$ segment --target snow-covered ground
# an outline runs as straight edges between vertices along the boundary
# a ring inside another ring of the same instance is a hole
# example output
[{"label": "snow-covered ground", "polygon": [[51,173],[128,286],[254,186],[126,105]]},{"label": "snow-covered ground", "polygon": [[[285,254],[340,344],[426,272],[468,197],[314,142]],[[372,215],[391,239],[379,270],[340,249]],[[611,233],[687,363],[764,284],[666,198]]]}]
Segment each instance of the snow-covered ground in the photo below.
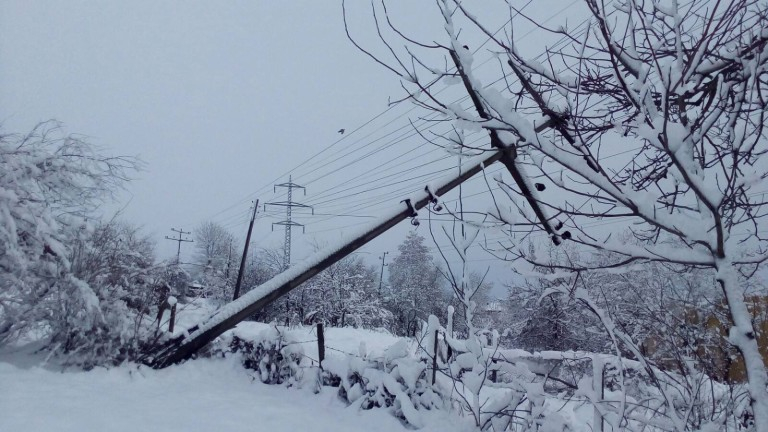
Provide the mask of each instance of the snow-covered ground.
[{"label": "snow-covered ground", "polygon": [[[254,380],[236,359],[200,359],[158,371],[133,365],[109,369],[98,369],[87,372],[73,371],[64,372],[22,363],[22,355],[0,355],[0,432],[28,431],[100,431],[267,431],[274,432],[291,431],[404,431],[408,429],[383,409],[364,411],[348,407],[338,399],[335,388],[326,387],[317,395],[308,390],[266,385]],[[424,431],[460,431],[462,422],[445,413],[435,413]]]},{"label": "snow-covered ground", "polygon": [[[237,356],[220,359],[199,359],[161,370],[154,370],[144,366],[128,365],[109,369],[99,368],[86,372],[71,369],[63,370],[52,363],[45,365],[42,355],[31,355],[31,348],[0,352],[0,432],[71,431],[83,432],[92,431],[263,431],[276,432],[291,431],[404,431],[409,429],[385,409],[361,410],[348,406],[337,397],[337,388],[323,387],[320,394],[313,394],[310,390],[263,384],[242,366]],[[381,353],[400,339],[385,332],[330,328],[326,332],[327,357],[341,356],[345,353],[359,353],[362,344],[367,353]],[[450,413],[436,411],[425,416],[427,426],[421,430],[454,432],[472,430],[466,422]],[[205,301],[196,301],[179,307],[176,332],[181,332],[208,315],[213,307]],[[317,359],[317,335],[314,327],[298,327],[289,330],[293,339],[301,344],[306,357]],[[245,322],[230,332],[246,337],[255,335],[269,329],[269,324]]]},{"label": "snow-covered ground", "polygon": [[[225,358],[198,359],[161,370],[131,364],[109,369],[101,368],[86,372],[69,369],[64,371],[53,363],[46,365],[41,354],[30,355],[34,350],[28,346],[15,352],[0,352],[0,431],[258,431],[404,431],[414,428],[405,426],[390,412],[395,408],[379,408],[366,411],[358,409],[359,402],[349,406],[339,398],[337,388],[323,387],[318,395],[311,392],[316,387],[302,382],[292,388],[281,385],[268,385],[253,377],[256,372],[243,368],[240,355],[230,355]],[[397,373],[412,377],[411,389],[423,367],[403,359],[418,357],[416,341],[397,337],[385,331],[344,328],[325,328],[326,369],[346,377],[351,358],[391,362],[396,359]],[[307,368],[317,365],[317,331],[315,326],[278,327],[256,322],[243,322],[222,336],[220,347],[226,347],[233,334],[250,341],[282,339],[283,346],[303,356],[300,364]],[[407,416],[411,424],[425,425],[421,430],[452,432],[477,430],[471,417],[462,418],[454,411],[422,409]],[[593,413],[591,406],[555,398],[546,402],[551,422],[570,425],[575,431],[588,430]],[[204,299],[181,305],[178,312],[177,334],[207,317],[215,306]],[[484,386],[475,403],[484,406],[506,398],[506,389]],[[444,394],[468,391],[463,385],[439,374],[437,386]],[[472,401],[472,391],[464,396]]]}]

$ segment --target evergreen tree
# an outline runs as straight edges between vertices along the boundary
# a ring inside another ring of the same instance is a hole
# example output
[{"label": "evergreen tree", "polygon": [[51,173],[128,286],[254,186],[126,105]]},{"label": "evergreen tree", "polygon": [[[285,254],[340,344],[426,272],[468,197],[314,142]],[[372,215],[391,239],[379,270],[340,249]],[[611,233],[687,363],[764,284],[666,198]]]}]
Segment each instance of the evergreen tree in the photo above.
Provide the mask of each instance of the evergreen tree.
[{"label": "evergreen tree", "polygon": [[[595,320],[566,295],[558,292],[550,292],[549,289],[567,282],[560,278],[551,279],[543,278],[530,278],[523,284],[510,288],[508,302],[515,317],[512,321],[517,321],[519,331],[512,336],[514,346],[532,351],[550,350],[561,351],[576,349],[588,349],[597,350],[603,346],[594,346],[595,338],[588,330],[592,325],[596,325]],[[564,265],[569,263],[579,254],[574,248],[566,245],[558,248],[548,245],[546,252],[550,262]],[[554,273],[554,267],[534,266],[535,271],[544,274]],[[536,250],[531,242],[528,247],[529,260],[536,260]]]},{"label": "evergreen tree", "polygon": [[398,247],[399,253],[389,265],[389,280],[390,286],[386,301],[389,309],[395,317],[395,329],[396,334],[414,336],[419,328],[419,322],[427,319],[429,315],[445,316],[446,296],[442,288],[442,279],[439,269],[435,264],[423,237],[412,231]]}]

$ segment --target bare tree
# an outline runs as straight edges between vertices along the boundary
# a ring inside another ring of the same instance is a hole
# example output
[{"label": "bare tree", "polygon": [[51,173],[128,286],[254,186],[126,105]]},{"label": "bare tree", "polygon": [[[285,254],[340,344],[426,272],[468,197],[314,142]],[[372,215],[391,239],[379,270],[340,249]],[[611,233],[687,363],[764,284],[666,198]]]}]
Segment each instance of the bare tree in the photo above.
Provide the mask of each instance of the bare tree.
[{"label": "bare tree", "polygon": [[[229,265],[229,267],[236,265],[237,259],[237,251],[241,249],[238,245],[233,234],[219,224],[212,221],[208,221],[203,223],[194,230],[195,244],[195,248],[196,252],[195,257],[196,263],[204,267],[211,267],[214,271],[224,273]],[[236,274],[236,271],[230,271],[230,274]]]},{"label": "bare tree", "polygon": [[[751,410],[758,431],[768,431],[768,380],[741,281],[750,278],[768,258],[768,245],[762,233],[766,214],[764,198],[768,165],[763,157],[768,147],[764,132],[768,83],[768,13],[765,3],[754,0],[696,2],[624,0],[609,4],[596,0],[582,2],[591,17],[584,28],[538,28],[562,37],[562,48],[544,50],[538,61],[522,56],[514,40],[515,21],[528,18],[510,1],[505,7],[514,14],[507,32],[493,31],[476,17],[462,1],[437,0],[438,12],[445,26],[445,43],[417,41],[395,26],[387,11],[377,17],[377,32],[393,61],[375,58],[401,78],[410,100],[455,122],[457,128],[481,128],[488,133],[490,144],[482,149],[506,151],[503,161],[513,180],[495,178],[501,196],[494,196],[494,205],[506,197],[517,209],[516,222],[500,211],[490,214],[528,234],[544,229],[556,244],[566,239],[582,247],[611,252],[616,259],[604,264],[576,263],[552,267],[570,275],[596,267],[617,269],[639,262],[660,262],[712,270],[725,298],[732,326],[727,339],[739,352],[746,364]],[[486,87],[472,67],[473,54],[464,43],[472,34],[489,39],[500,66],[498,79]],[[637,243],[627,243],[596,227],[603,221],[625,221]],[[471,104],[468,109],[442,95],[439,85],[446,80],[460,84]],[[539,266],[548,264],[532,260],[516,242],[501,242],[498,249]],[[687,427],[686,420],[667,397],[665,413],[678,431]],[[586,294],[575,287],[569,294],[593,305]],[[391,37],[402,38],[407,49],[397,51]],[[430,63],[436,54],[446,60]]]},{"label": "bare tree", "polygon": [[[154,262],[154,242],[137,227],[123,221],[113,219],[98,224],[86,238],[77,239],[73,244],[70,254],[71,270],[77,278],[91,286],[114,292],[122,291],[122,299],[134,308],[145,311],[151,306],[156,306],[163,300],[154,292],[157,287],[153,286],[155,269]],[[114,297],[105,293],[104,297]]]}]

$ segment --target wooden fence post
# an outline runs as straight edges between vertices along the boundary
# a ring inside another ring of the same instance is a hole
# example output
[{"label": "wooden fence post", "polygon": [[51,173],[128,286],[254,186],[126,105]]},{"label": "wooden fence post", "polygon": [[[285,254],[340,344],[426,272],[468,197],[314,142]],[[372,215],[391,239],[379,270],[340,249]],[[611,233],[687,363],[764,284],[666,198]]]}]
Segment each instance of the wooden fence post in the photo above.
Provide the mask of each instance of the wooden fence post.
[{"label": "wooden fence post", "polygon": [[173,334],[175,323],[177,305],[173,304],[171,307],[170,313],[169,332]]},{"label": "wooden fence post", "polygon": [[598,359],[596,356],[592,358],[593,374],[593,391],[600,397],[600,401],[594,402],[593,425],[593,430],[596,432],[604,432],[604,422],[603,417],[598,407],[598,403],[602,403],[604,399],[604,378],[605,366],[602,359]]},{"label": "wooden fence post", "polygon": [[163,314],[168,305],[167,301],[163,301],[159,306],[158,309],[158,313],[156,318],[157,326],[157,330],[159,331]]},{"label": "wooden fence post", "polygon": [[169,296],[165,303],[166,306],[170,306],[170,310],[169,333],[173,333],[175,325],[176,311],[178,300],[173,296]]},{"label": "wooden fence post", "polygon": [[320,369],[322,369],[322,363],[325,357],[325,345],[323,329],[323,324],[318,322],[317,326],[318,348],[318,358]]},{"label": "wooden fence post", "polygon": [[450,363],[453,353],[451,345],[448,339],[453,337],[452,330],[452,318],[449,318],[450,321],[445,333],[444,332],[444,337],[447,348],[447,357],[445,362]]},{"label": "wooden fence post", "polygon": [[438,330],[435,330],[434,339],[433,359],[432,364],[432,385],[435,385],[437,367],[438,347]]}]

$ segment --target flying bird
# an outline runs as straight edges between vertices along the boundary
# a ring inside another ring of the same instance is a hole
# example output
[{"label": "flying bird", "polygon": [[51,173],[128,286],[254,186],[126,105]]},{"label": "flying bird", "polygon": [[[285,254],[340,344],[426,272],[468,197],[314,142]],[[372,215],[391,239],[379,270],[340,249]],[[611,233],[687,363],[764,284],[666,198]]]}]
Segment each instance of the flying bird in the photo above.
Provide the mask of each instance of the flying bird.
[{"label": "flying bird", "polygon": [[343,128],[339,130],[338,131],[339,134],[343,134],[345,133],[345,129]]}]

